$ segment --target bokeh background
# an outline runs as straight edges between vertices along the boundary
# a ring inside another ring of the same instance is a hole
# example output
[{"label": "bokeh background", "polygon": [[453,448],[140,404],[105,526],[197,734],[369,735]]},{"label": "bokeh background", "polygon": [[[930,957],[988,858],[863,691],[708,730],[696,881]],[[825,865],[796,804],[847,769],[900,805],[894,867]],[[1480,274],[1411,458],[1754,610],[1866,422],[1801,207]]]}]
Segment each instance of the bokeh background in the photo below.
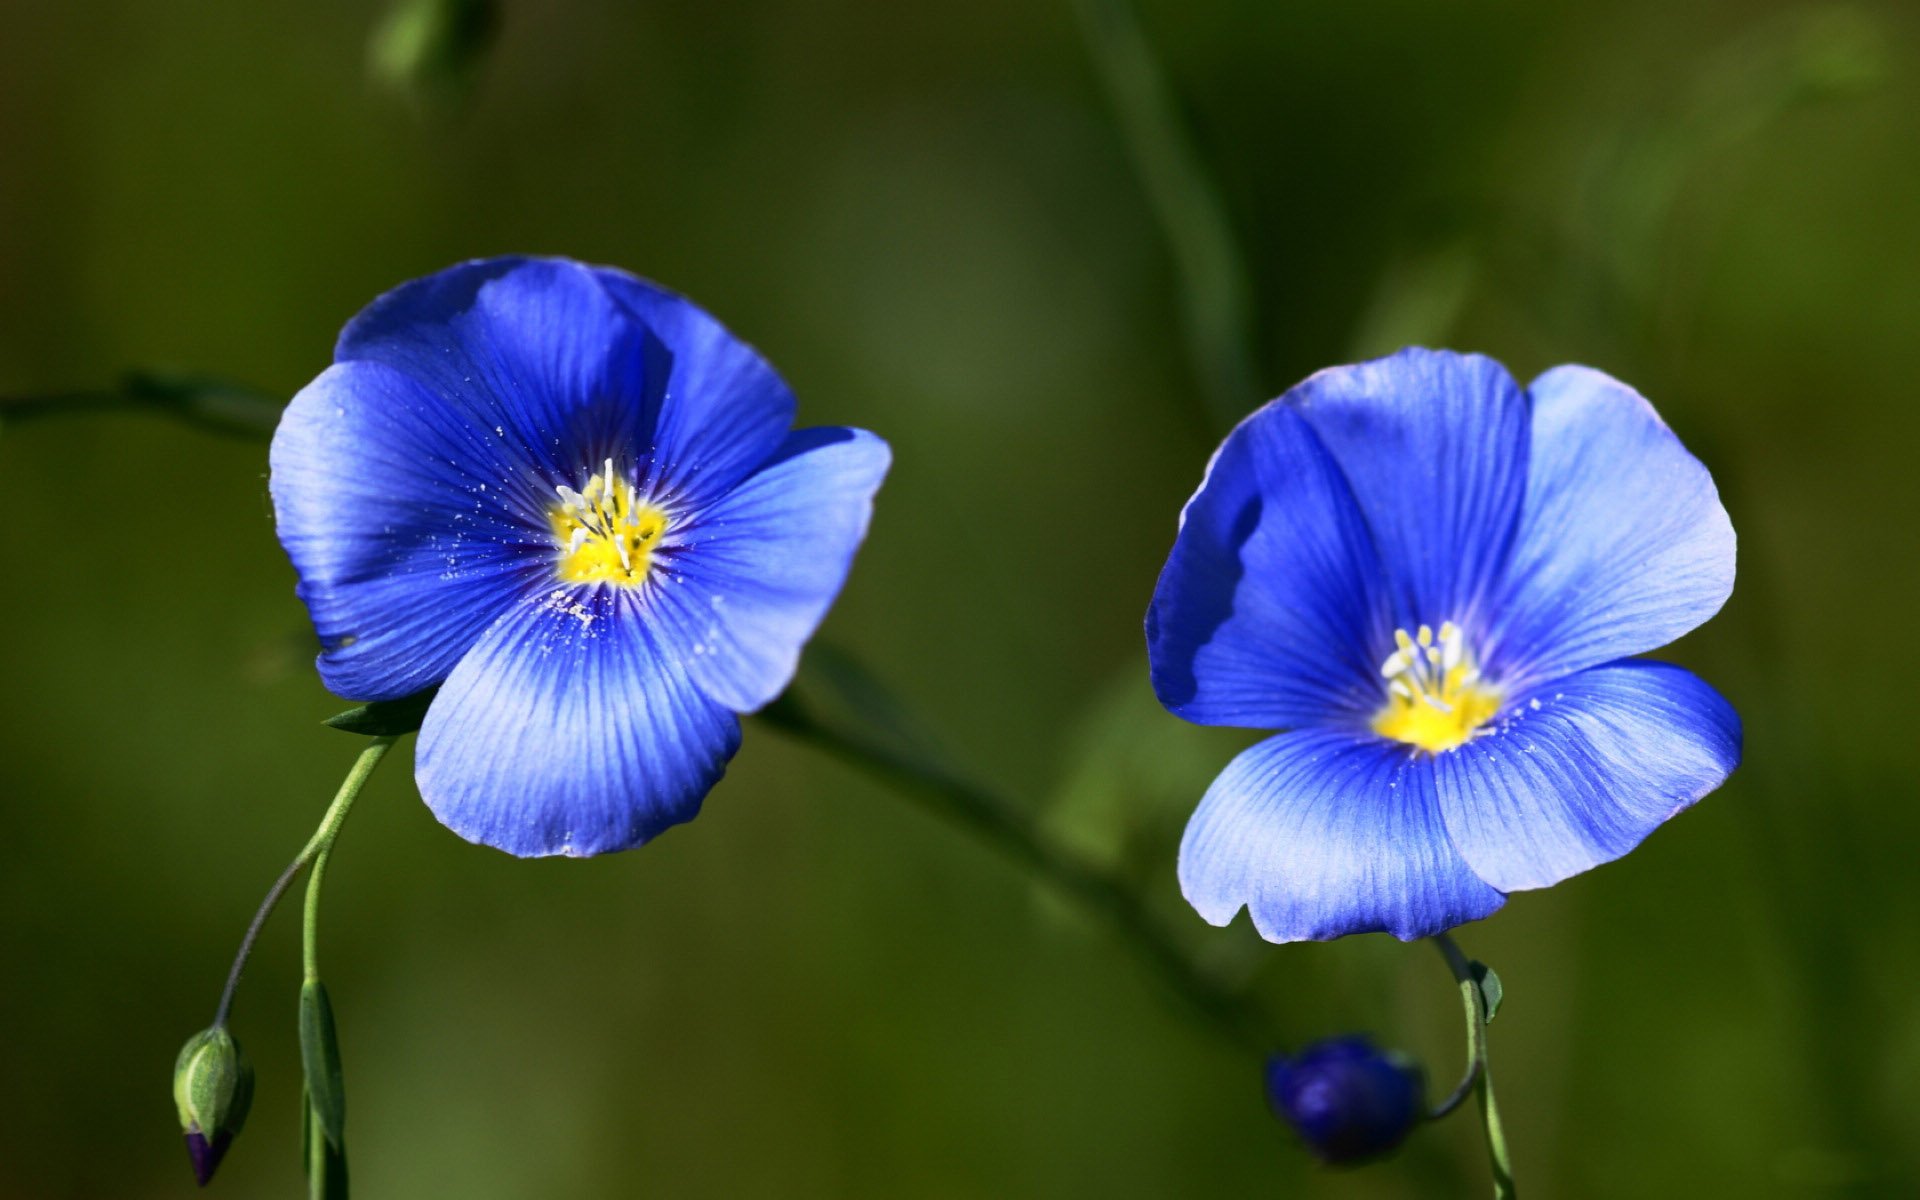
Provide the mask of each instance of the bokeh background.
[{"label": "bokeh background", "polygon": [[[1463,1055],[1456,992],[1435,954],[1379,936],[1280,949],[1206,926],[1178,903],[1171,856],[1185,812],[1244,736],[1189,728],[1157,711],[1144,684],[1141,613],[1220,423],[1316,368],[1420,341],[1491,352],[1524,378],[1563,360],[1598,365],[1640,386],[1714,470],[1741,536],[1740,584],[1724,614],[1669,653],[1719,684],[1747,718],[1747,761],[1733,782],[1622,861],[1511,905],[1458,936],[1507,982],[1493,1053],[1521,1184],[1535,1197],[1910,1195],[1920,1189],[1920,813],[1914,771],[1920,335],[1920,14],[1905,4],[1141,1],[1138,18],[1225,223],[1210,228],[1179,161],[1142,157],[1099,58],[1069,0],[930,5],[863,0],[533,0],[506,4],[491,52],[404,85],[378,3],[0,3],[0,395],[107,386],[126,368],[190,367],[288,394],[325,366],[337,327],[377,292],[465,257],[520,250],[620,264],[691,294],[765,351],[798,390],[805,420],[878,429],[898,453],[870,541],[823,636],[897,689],[951,757],[1144,886],[1196,956],[1261,992],[1298,1038],[1363,1028],[1416,1052],[1445,1087]],[[1421,1132],[1396,1160],[1352,1174],[1314,1170],[1263,1110],[1256,1066],[1185,1018],[1104,929],[1047,898],[991,849],[759,724],[701,818],[642,851],[588,862],[518,862],[449,835],[416,799],[403,753],[362,798],[330,870],[321,949],[345,1044],[354,1179],[364,1197],[1439,1196],[1485,1194],[1486,1168],[1471,1113]],[[174,1050],[207,1019],[247,914],[315,822],[356,748],[334,731],[266,501],[264,446],[133,412],[13,421],[0,434],[0,1196],[184,1197],[192,1188],[167,1089]],[[253,1119],[214,1186],[229,1197],[298,1191],[297,917],[270,925],[234,1017],[261,1079]]]}]

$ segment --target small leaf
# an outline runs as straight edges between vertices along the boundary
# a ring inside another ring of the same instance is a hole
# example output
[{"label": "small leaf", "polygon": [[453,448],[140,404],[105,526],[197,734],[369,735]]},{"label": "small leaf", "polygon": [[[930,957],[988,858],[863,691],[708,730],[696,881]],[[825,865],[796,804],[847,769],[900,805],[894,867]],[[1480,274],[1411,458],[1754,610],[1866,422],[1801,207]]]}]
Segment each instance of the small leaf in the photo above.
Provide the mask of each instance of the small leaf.
[{"label": "small leaf", "polygon": [[437,692],[437,686],[397,700],[372,702],[344,711],[324,720],[327,726],[353,734],[372,737],[394,737],[419,730],[430,704]]},{"label": "small leaf", "polygon": [[1492,968],[1481,962],[1475,960],[1470,962],[1470,970],[1480,990],[1487,1020],[1490,1024],[1500,1007],[1503,999],[1503,988],[1500,978]]},{"label": "small leaf", "polygon": [[309,1180],[308,1195],[315,1200],[349,1200],[349,1184],[344,1146],[334,1144],[319,1127],[320,1118],[313,1108],[308,1093],[302,1088],[302,1147],[303,1169]]},{"label": "small leaf", "polygon": [[308,980],[302,985],[299,1009],[299,1027],[301,1054],[309,1105],[327,1140],[335,1149],[342,1145],[345,1110],[344,1087],[334,1019],[326,989],[319,980]]}]

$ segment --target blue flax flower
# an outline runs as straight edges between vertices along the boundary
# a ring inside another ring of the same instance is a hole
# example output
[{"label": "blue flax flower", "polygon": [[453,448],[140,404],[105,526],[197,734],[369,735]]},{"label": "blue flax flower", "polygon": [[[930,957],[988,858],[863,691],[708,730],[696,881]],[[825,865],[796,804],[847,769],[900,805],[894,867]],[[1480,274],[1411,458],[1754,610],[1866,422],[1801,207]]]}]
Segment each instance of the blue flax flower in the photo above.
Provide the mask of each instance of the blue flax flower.
[{"label": "blue flax flower", "polygon": [[589,855],[636,846],[694,815],[740,743],[739,715],[767,704],[790,682],[800,652],[844,582],[890,457],[886,443],[863,430],[793,429],[792,393],[761,357],[691,302],[625,273],[561,260],[501,259],[460,265],[383,295],[344,328],[332,365],[293,399],[271,445],[271,490],[279,531],[323,647],[317,667],[330,690],[356,700],[391,700],[440,685],[420,731],[415,770],[422,798],[459,835],[519,855]]},{"label": "blue flax flower", "polygon": [[1249,417],[1225,439],[1188,506],[1146,619],[1154,687],[1167,709],[1195,723],[1285,730],[1239,755],[1206,792],[1182,839],[1179,869],[1184,894],[1206,920],[1224,926],[1244,905],[1262,936],[1281,942],[1379,930],[1412,940],[1491,914],[1512,890],[1544,887],[1626,853],[1662,822],[1718,786],[1740,759],[1741,725],[1727,702],[1685,669],[1626,657],[1662,646],[1708,619],[1727,599],[1734,579],[1735,536],[1709,475],[1636,391],[1591,368],[1560,366],[1521,390],[1501,365],[1483,357],[1409,349],[1380,361],[1322,371]]}]

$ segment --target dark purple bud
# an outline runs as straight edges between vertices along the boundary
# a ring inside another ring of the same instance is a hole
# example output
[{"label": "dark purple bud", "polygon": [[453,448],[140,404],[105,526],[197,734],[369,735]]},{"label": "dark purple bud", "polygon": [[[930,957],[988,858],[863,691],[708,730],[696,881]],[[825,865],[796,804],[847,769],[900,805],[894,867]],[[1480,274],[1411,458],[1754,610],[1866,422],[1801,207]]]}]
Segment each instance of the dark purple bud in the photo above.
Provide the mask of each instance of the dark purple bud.
[{"label": "dark purple bud", "polygon": [[1379,1051],[1366,1036],[1348,1036],[1315,1043],[1294,1056],[1276,1055],[1266,1063],[1266,1087],[1272,1110],[1296,1132],[1314,1157],[1329,1165],[1352,1165],[1380,1157],[1394,1150],[1423,1116],[1424,1079],[1419,1067],[1400,1053]]},{"label": "dark purple bud", "polygon": [[253,1072],[238,1044],[223,1026],[215,1026],[191,1037],[182,1048],[176,1064],[173,1089],[180,1120],[196,1179],[202,1187],[209,1182],[233,1139],[244,1125],[253,1093]]},{"label": "dark purple bud", "polygon": [[232,1134],[228,1132],[219,1133],[211,1142],[197,1129],[186,1134],[185,1138],[196,1180],[199,1186],[205,1187],[209,1183],[232,1140]]}]

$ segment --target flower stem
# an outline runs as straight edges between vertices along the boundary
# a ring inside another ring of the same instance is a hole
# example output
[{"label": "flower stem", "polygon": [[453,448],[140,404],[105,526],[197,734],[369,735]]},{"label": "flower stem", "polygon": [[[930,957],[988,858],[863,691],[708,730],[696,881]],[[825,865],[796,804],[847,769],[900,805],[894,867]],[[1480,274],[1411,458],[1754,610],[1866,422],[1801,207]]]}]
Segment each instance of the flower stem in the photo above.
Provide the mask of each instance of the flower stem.
[{"label": "flower stem", "polygon": [[1448,934],[1442,933],[1431,939],[1445,960],[1460,988],[1466,1019],[1469,1059],[1465,1075],[1456,1090],[1430,1114],[1430,1119],[1442,1118],[1458,1106],[1470,1091],[1476,1096],[1482,1117],[1496,1200],[1515,1200],[1517,1194],[1503,1128],[1495,1099],[1488,1060],[1487,1012],[1485,995],[1468,959]]},{"label": "flower stem", "polygon": [[831,756],[851,764],[925,803],[933,812],[982,838],[1025,869],[1101,916],[1206,1027],[1256,1054],[1270,1053],[1276,1043],[1264,1015],[1245,996],[1233,992],[1203,971],[1170,937],[1136,892],[1106,871],[1048,837],[1030,818],[995,793],[862,734],[822,722],[790,693],[761,714],[765,718]]},{"label": "flower stem", "polygon": [[[227,978],[213,1024],[216,1028],[226,1024],[242,973],[264,924],[301,869],[318,858],[323,861],[355,800],[381,759],[397,739],[392,737],[374,738],[356,761],[314,833],[300,852],[274,882],[250,922]],[[317,887],[310,885],[308,896],[307,930],[305,952],[308,979],[313,976],[312,940],[317,904]],[[315,876],[319,874],[322,865],[315,863]]]},{"label": "flower stem", "polygon": [[147,411],[169,415],[195,428],[248,440],[267,440],[277,425],[284,399],[238,382],[214,376],[137,370],[126,372],[114,387],[32,394],[0,395],[0,420],[21,420],[117,411]]},{"label": "flower stem", "polygon": [[1179,103],[1130,0],[1075,0],[1083,37],[1113,106],[1119,130],[1170,253],[1178,282],[1177,292],[1191,363],[1205,396],[1207,425],[1217,432],[1230,428],[1266,394],[1259,383],[1252,337],[1253,288],[1225,206],[1181,113]]},{"label": "flower stem", "polygon": [[387,736],[372,739],[350,770],[337,795],[303,854],[313,858],[305,901],[303,929],[303,977],[309,982],[317,979],[317,931],[319,902],[325,871],[333,843],[345,821],[357,796],[397,737]]}]

